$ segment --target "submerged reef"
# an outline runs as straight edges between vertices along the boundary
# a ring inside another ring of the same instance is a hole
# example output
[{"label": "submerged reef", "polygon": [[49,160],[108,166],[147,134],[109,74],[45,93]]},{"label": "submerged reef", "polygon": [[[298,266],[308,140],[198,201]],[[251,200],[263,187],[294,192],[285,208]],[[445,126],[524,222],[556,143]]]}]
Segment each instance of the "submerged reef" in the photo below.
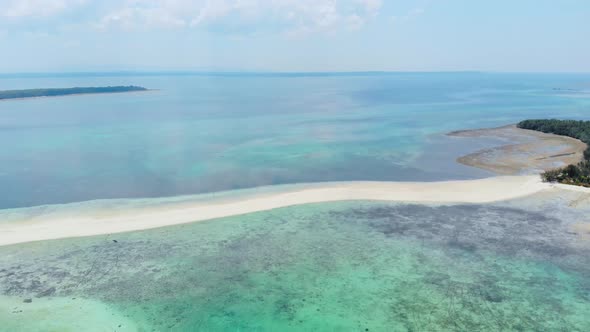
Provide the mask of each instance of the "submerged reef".
[{"label": "submerged reef", "polygon": [[590,325],[590,249],[577,241],[577,235],[569,231],[569,221],[583,214],[586,210],[564,212],[567,207],[549,206],[550,214],[519,202],[485,205],[426,205],[356,202],[304,205],[198,223],[130,233],[24,244],[0,248],[0,294],[21,298],[87,298],[100,301],[115,309],[143,330],[303,330],[415,331],[432,330],[466,331],[587,330]]}]

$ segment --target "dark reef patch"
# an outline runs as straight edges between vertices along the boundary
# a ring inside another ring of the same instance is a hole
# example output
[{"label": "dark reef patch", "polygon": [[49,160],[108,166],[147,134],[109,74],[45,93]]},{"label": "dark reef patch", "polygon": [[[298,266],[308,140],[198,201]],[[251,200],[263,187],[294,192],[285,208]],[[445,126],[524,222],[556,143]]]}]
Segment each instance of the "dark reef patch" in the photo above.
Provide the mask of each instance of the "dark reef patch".
[{"label": "dark reef patch", "polygon": [[448,248],[471,252],[487,250],[509,255],[558,258],[576,254],[575,249],[570,246],[573,236],[567,232],[561,220],[541,214],[513,208],[482,205],[461,205],[439,206],[407,205],[385,205],[379,206],[372,206],[348,210],[331,212],[332,216],[337,219],[355,223],[364,223],[374,230],[388,236],[407,236],[442,244]]},{"label": "dark reef patch", "polygon": [[355,202],[294,207],[212,221],[117,235],[117,242],[108,236],[40,242],[0,248],[0,294],[28,298],[61,296],[93,298],[103,301],[158,330],[225,329],[270,330],[257,322],[280,321],[294,330],[307,330],[330,324],[335,329],[378,331],[390,326],[417,331],[439,329],[452,331],[477,330],[542,330],[549,326],[579,328],[562,313],[572,310],[563,299],[563,293],[581,303],[590,302],[590,251],[572,245],[573,237],[562,220],[524,210],[493,205],[432,206]]}]

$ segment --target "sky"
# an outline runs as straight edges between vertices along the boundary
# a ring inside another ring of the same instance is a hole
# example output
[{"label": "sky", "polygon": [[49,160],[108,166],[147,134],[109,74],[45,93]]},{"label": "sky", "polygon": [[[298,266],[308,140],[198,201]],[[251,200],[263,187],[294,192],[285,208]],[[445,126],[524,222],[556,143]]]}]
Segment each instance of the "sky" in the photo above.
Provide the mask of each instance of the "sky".
[{"label": "sky", "polygon": [[129,70],[266,71],[455,71],[566,72],[590,72],[590,0],[251,0],[0,0],[0,73],[24,72],[99,71]]}]

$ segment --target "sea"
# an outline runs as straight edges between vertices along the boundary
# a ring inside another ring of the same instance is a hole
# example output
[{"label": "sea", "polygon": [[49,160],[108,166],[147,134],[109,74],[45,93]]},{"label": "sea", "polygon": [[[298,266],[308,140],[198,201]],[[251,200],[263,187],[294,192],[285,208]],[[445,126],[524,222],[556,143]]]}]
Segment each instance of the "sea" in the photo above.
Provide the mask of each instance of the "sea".
[{"label": "sea", "polygon": [[[517,331],[590,331],[590,251],[563,237],[571,220],[585,215],[567,211],[568,206],[519,202],[479,205],[425,205],[370,202],[345,202],[304,205],[192,224],[145,231],[31,243],[0,247],[0,331]],[[166,200],[185,195],[203,195],[276,185],[342,181],[433,181],[484,178],[494,174],[455,163],[457,157],[499,143],[491,139],[470,139],[446,136],[449,131],[502,126],[533,118],[590,119],[590,74],[451,72],[447,73],[373,72],[345,73],[116,72],[106,73],[0,74],[0,90],[39,88],[138,85],[151,90],[143,92],[38,98],[0,101],[0,217],[17,214],[35,215],[57,207],[101,206],[101,202],[149,198]]]}]

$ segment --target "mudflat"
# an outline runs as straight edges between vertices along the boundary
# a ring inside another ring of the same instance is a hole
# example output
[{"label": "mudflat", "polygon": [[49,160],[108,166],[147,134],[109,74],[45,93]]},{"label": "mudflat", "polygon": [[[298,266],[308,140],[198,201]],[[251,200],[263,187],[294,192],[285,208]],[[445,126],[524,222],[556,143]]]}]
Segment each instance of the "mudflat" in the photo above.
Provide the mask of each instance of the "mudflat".
[{"label": "mudflat", "polygon": [[586,144],[579,140],[568,137],[518,128],[514,125],[495,128],[456,131],[448,134],[449,136],[469,138],[489,138],[498,139],[501,143],[497,146],[480,150],[457,159],[458,163],[491,171],[501,175],[534,174],[547,170],[577,163],[582,160]]}]

